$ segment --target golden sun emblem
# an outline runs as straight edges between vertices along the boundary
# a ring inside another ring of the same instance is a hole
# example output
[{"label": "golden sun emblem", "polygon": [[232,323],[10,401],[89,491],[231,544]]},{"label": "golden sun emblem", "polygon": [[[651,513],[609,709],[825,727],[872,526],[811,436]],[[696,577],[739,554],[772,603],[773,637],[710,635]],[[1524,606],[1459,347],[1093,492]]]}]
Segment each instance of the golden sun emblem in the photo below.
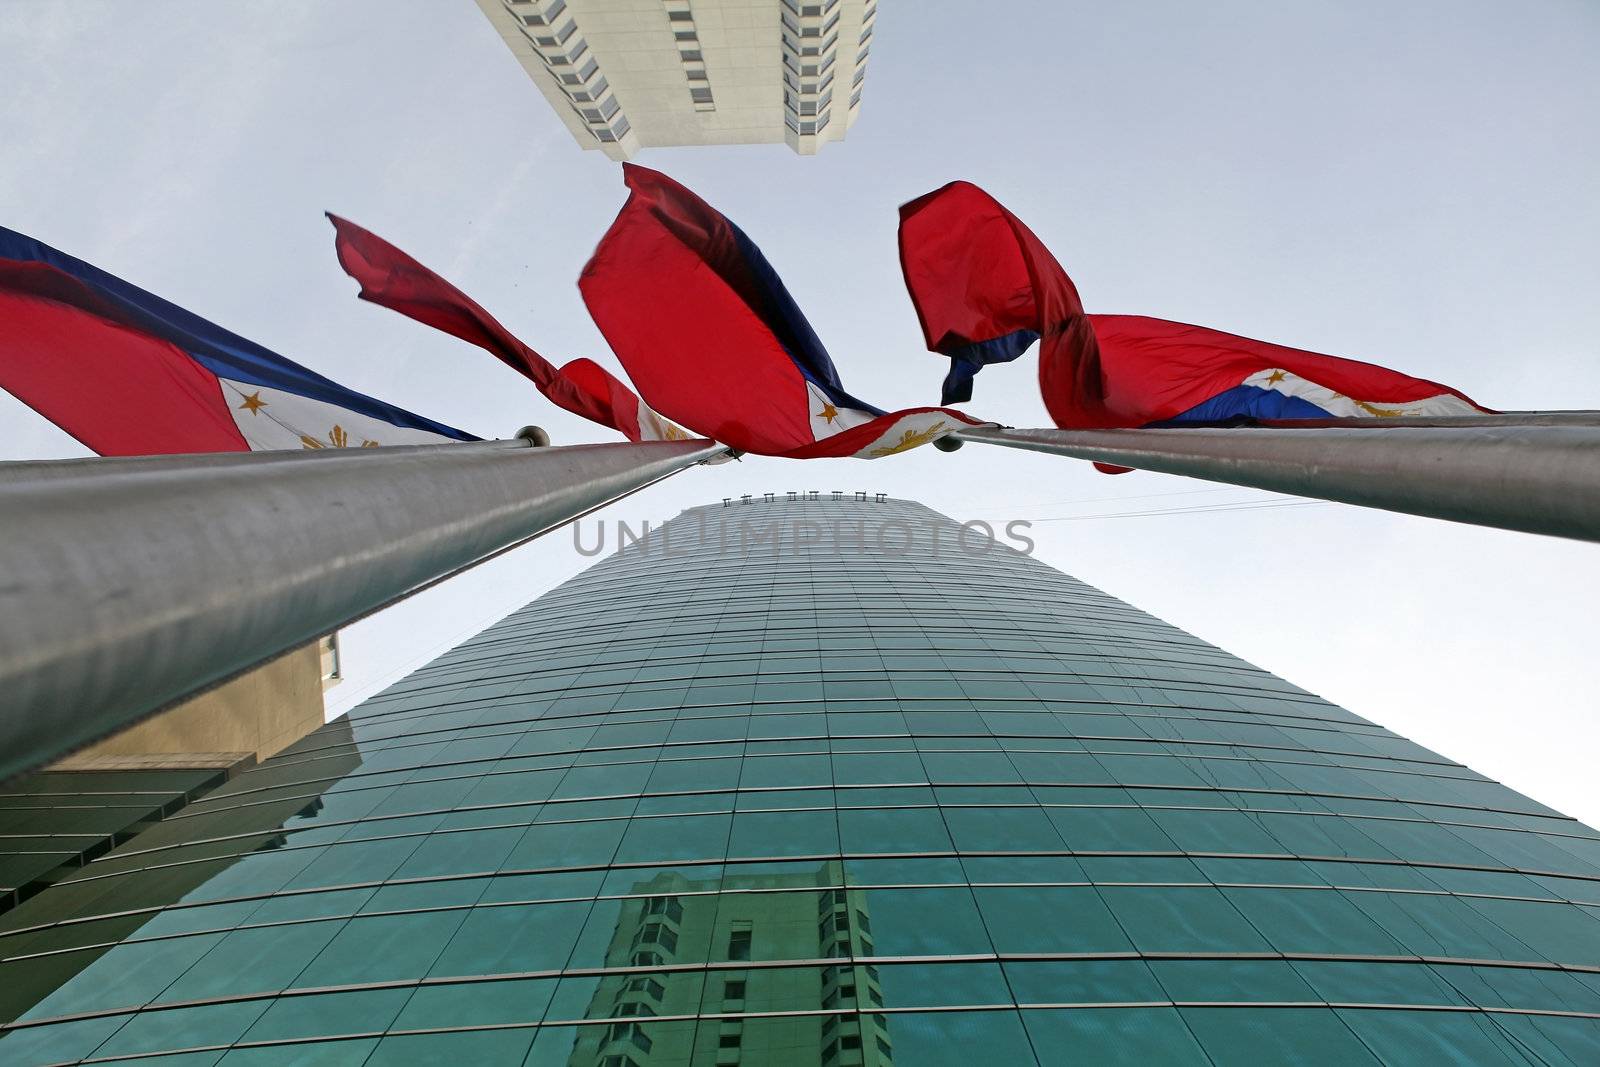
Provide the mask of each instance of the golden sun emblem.
[{"label": "golden sun emblem", "polygon": [[891,444],[879,446],[870,450],[869,456],[877,458],[903,452],[927,443],[944,434],[948,429],[946,422],[941,420],[922,430],[905,430],[898,439]]},{"label": "golden sun emblem", "polygon": [[[304,449],[342,448],[351,447],[349,433],[336,423],[328,433],[326,441],[303,433],[300,438]],[[379,442],[363,438],[358,447],[379,447]]]}]

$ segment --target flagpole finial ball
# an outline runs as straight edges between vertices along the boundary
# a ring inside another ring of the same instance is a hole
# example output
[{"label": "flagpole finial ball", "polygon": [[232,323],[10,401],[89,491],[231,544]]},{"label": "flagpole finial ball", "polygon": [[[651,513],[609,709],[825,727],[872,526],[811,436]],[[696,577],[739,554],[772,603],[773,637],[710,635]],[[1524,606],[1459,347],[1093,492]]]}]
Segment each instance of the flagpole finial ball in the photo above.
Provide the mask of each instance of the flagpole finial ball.
[{"label": "flagpole finial ball", "polygon": [[953,452],[962,448],[964,443],[961,439],[952,435],[945,435],[937,438],[932,442],[935,448],[945,452]]},{"label": "flagpole finial ball", "polygon": [[528,441],[532,447],[547,447],[552,443],[548,434],[543,428],[533,425],[523,427],[516,432],[516,438]]}]

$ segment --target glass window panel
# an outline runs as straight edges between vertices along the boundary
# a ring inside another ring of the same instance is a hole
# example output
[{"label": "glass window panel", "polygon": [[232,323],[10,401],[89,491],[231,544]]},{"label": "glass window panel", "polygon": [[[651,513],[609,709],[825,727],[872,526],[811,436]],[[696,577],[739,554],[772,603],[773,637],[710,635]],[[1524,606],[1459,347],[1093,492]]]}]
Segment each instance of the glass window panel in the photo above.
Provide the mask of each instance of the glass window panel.
[{"label": "glass window panel", "polygon": [[1102,902],[1098,890],[1087,887],[1027,887],[1023,888],[980,888],[973,890],[996,951],[1003,953],[1030,952],[1092,952],[1129,951],[1133,947],[1113,916]]},{"label": "glass window panel", "polygon": [[1384,1010],[1336,1009],[1338,1016],[1369,1048],[1380,1049],[1390,1062],[1477,1064],[1526,1062],[1517,1044],[1498,1028],[1498,1021],[1476,1014]]},{"label": "glass window panel", "polygon": [[740,812],[733,817],[732,833],[727,846],[728,854],[734,856],[833,855],[839,852],[839,834],[835,811],[830,810],[818,811]]},{"label": "glass window panel", "polygon": [[979,856],[964,856],[961,861],[970,883],[1019,883],[1082,882],[1091,880],[1078,859],[1068,856],[1028,856],[1014,855],[989,857]]},{"label": "glass window panel", "polygon": [[1545,1063],[1559,1063],[1586,1064],[1600,1062],[1600,1021],[1589,1019],[1525,1016],[1496,1016],[1496,1025]]},{"label": "glass window panel", "polygon": [[1047,1050],[1070,1050],[1073,1059],[1098,1065],[1130,1065],[1207,1063],[1207,1059],[1174,1008],[1125,1009],[1078,1008],[1061,1010],[1023,1010],[1022,1016],[1035,1048]]},{"label": "glass window panel", "polygon": [[510,973],[558,968],[565,965],[579,925],[590,908],[585,902],[477,907],[465,915],[428,972],[432,976]]},{"label": "glass window panel", "polygon": [[986,783],[1009,782],[1020,782],[1021,779],[1008,754],[997,752],[971,751],[930,751],[927,744],[919,744],[930,781],[938,783],[982,782]]},{"label": "glass window panel", "polygon": [[1069,849],[1088,851],[1175,851],[1174,845],[1145,812],[1135,809],[1119,809],[1084,807],[1053,807],[1045,811]]},{"label": "glass window panel", "polygon": [[376,916],[354,919],[343,925],[339,932],[295,980],[301,986],[327,986],[423,977],[467,914],[458,910],[447,912]]},{"label": "glass window panel", "polygon": [[[137,928],[138,936],[148,938],[169,934],[198,932],[230,928],[254,916],[266,901],[245,901],[236,903],[186,908],[170,908],[153,914]],[[345,897],[343,893],[283,897],[284,902],[300,902],[326,896]],[[361,893],[370,895],[371,890],[365,890]],[[99,941],[99,937],[85,939]]]},{"label": "glass window panel", "polygon": [[1218,883],[1329,885],[1326,876],[1310,865],[1297,860],[1281,859],[1242,859],[1211,857],[1196,857],[1192,862],[1202,873],[1205,879]]},{"label": "glass window panel", "polygon": [[1402,863],[1390,864],[1307,861],[1305,865],[1331,885],[1433,890],[1439,887],[1434,878],[1436,871],[1410,867]]},{"label": "glass window panel", "polygon": [[1439,965],[1436,969],[1441,978],[1446,978],[1462,1000],[1482,1006],[1562,1010],[1600,1014],[1600,987],[1592,975],[1507,967],[1475,967]]},{"label": "glass window panel", "polygon": [[1600,921],[1591,910],[1567,904],[1487,899],[1462,899],[1461,903],[1550,960],[1571,962],[1600,960]]},{"label": "glass window panel", "polygon": [[724,716],[708,718],[679,718],[672,727],[668,739],[673,742],[718,741],[743,741],[748,733],[750,720],[741,716]]},{"label": "glass window panel", "polygon": [[946,852],[954,849],[943,818],[938,808],[903,808],[899,809],[866,809],[840,810],[837,815],[841,847],[845,853]]},{"label": "glass window panel", "polygon": [[888,734],[904,736],[908,733],[903,714],[896,710],[852,712],[830,712],[827,717],[828,731],[832,736],[851,735],[877,735]]},{"label": "glass window panel", "polygon": [[608,765],[575,767],[569,769],[554,793],[554,798],[600,797],[634,794],[642,791],[652,769],[652,763],[628,762]]},{"label": "glass window panel", "polygon": [[[998,965],[991,963],[963,963],[959,964],[884,964],[873,967],[886,1006],[899,1008],[944,1006],[1009,1005],[1011,1000],[1005,979]],[[856,968],[858,985],[870,984],[872,979],[863,966]]]},{"label": "glass window panel", "polygon": [[804,786],[802,785],[829,785],[833,782],[829,757],[822,755],[774,755],[759,757],[748,757],[744,760],[740,785],[747,788]]},{"label": "glass window panel", "polygon": [[[287,851],[279,849],[252,853],[231,862],[221,863],[219,871],[183,898],[189,902],[215,900],[234,896],[270,893],[279,889],[320,855],[323,849],[314,849]],[[150,903],[163,903],[162,894],[152,893]],[[132,895],[128,890],[137,890],[125,880],[123,894]],[[136,898],[127,902],[129,906],[139,906],[142,902]]]},{"label": "glass window panel", "polygon": [[[150,1000],[222,939],[223,934],[209,934],[164,940],[120,945],[96,959],[22,1014],[21,1019],[46,1018],[108,1007],[136,1006]],[[106,994],[109,989],[114,994],[108,1004]]]},{"label": "glass window panel", "polygon": [[749,736],[752,740],[760,738],[803,738],[822,737],[827,735],[826,715],[819,713],[794,714],[789,713],[753,716],[749,718]]},{"label": "glass window panel", "polygon": [[534,802],[548,799],[566,771],[552,770],[528,770],[511,773],[486,775],[477,781],[461,801],[465,805],[505,804]]},{"label": "glass window panel", "polygon": [[1107,780],[1132,784],[1195,785],[1211,784],[1185,765],[1184,761],[1174,758],[1152,756],[1113,754],[1096,754],[1097,759],[1106,772]]},{"label": "glass window panel", "polygon": [[1179,849],[1197,852],[1270,853],[1283,851],[1281,843],[1262,830],[1249,814],[1233,811],[1195,811],[1153,810],[1148,814]]},{"label": "glass window panel", "polygon": [[896,1063],[916,1064],[920,1067],[968,1067],[974,1055],[1016,1065],[1038,1063],[1016,1011],[979,1011],[919,1014],[915,1013],[897,1013],[884,1016],[887,1023],[885,1030]]},{"label": "glass window panel", "polygon": [[1376,963],[1320,960],[1316,961],[1294,961],[1293,966],[1322,1000],[1339,1003],[1450,1004],[1467,1003],[1455,986],[1457,967],[1438,972],[1426,965],[1407,963]]},{"label": "glass window panel", "polygon": [[[392,1022],[395,1029],[419,1029],[540,1022],[556,988],[556,979],[524,979],[520,980],[429,986],[405,992],[411,995],[394,1006],[400,1016]],[[363,1025],[354,1029],[372,1029]]]},{"label": "glass window panel", "polygon": [[489,878],[447,878],[441,881],[420,881],[382,886],[358,912],[401,912],[476,903],[482,895]]},{"label": "glass window panel", "polygon": [[1049,818],[1037,808],[984,807],[980,808],[947,808],[941,809],[957,849],[961,851],[1028,851],[1061,850],[1068,847]]},{"label": "glass window panel", "polygon": [[898,858],[894,859],[852,859],[845,862],[847,877],[852,884],[863,885],[923,884],[965,884],[966,880],[960,860],[952,858]]},{"label": "glass window panel", "polygon": [[1423,955],[1438,955],[1468,958],[1493,958],[1524,960],[1541,958],[1534,950],[1493,924],[1485,922],[1461,900],[1447,897],[1367,892],[1361,894],[1362,911],[1405,947],[1407,952]]},{"label": "glass window panel", "polygon": [[146,1011],[133,1016],[102,1045],[95,1051],[97,1056],[110,1057],[231,1043],[239,1038],[269,1006],[270,1002],[263,1000],[157,1011]]},{"label": "glass window panel", "polygon": [[876,955],[943,955],[992,951],[992,945],[969,888],[888,890],[863,890],[872,922]]},{"label": "glass window panel", "polygon": [[530,1028],[522,1030],[469,1031],[440,1034],[412,1035],[394,1035],[382,1038],[363,1067],[407,1067],[428,1063],[519,1063],[528,1051],[536,1032]]},{"label": "glass window panel", "polygon": [[1281,960],[1152,960],[1149,966],[1169,999],[1180,1001],[1233,1001],[1306,1002],[1320,999],[1289,962]]},{"label": "glass window panel", "polygon": [[840,784],[920,783],[929,780],[920,755],[914,752],[835,753],[832,757],[834,780]]},{"label": "glass window panel", "polygon": [[831,809],[833,805],[833,790],[825,788],[798,789],[772,789],[744,790],[738,794],[736,807],[740,812],[789,809]]},{"label": "glass window panel", "polygon": [[933,791],[939,803],[946,806],[974,806],[997,805],[1024,806],[1031,809],[1036,807],[1036,800],[1031,790],[1026,786],[979,785],[975,786],[957,785],[940,785]]},{"label": "glass window panel", "polygon": [[[359,1032],[381,1032],[392,1025],[401,1009],[414,996],[428,991],[408,988],[346,992],[288,997],[275,1000],[244,1035],[245,1042],[283,1040]],[[455,1020],[428,1025],[456,1025]]]},{"label": "glass window panel", "polygon": [[1101,855],[1085,855],[1078,858],[1087,879],[1096,883],[1137,882],[1188,884],[1192,883],[1207,884],[1209,880],[1201,874],[1191,859],[1177,856]]},{"label": "glass window panel", "polygon": [[104,1041],[127,1021],[126,1015],[65,1022],[13,1031],[0,1037],[0,1062],[19,1063],[41,1063],[70,1062],[90,1056]]},{"label": "glass window panel", "polygon": [[926,742],[934,739],[918,740],[918,749],[922,749],[922,760],[928,771],[928,782],[1022,782],[1006,752],[982,752],[972,738],[962,737],[962,749],[955,752],[942,752]]},{"label": "glass window panel", "polygon": [[1361,903],[1366,894],[1314,889],[1225,889],[1223,894],[1275,949],[1282,952],[1392,955],[1402,951],[1401,946],[1377,924],[1362,913]]},{"label": "glass window panel", "polygon": [[622,820],[607,821],[558,824],[536,824],[528,829],[522,839],[505,860],[505,866],[514,869],[584,866],[610,862],[628,824]]},{"label": "glass window panel", "polygon": [[634,816],[725,813],[731,811],[737,796],[731,792],[714,792],[706,794],[694,794],[640,798]]},{"label": "glass window panel", "polygon": [[673,861],[722,858],[726,853],[729,830],[733,820],[730,814],[709,814],[636,819],[631,821],[619,847],[614,862]]},{"label": "glass window panel", "polygon": [[632,797],[579,800],[553,800],[543,807],[534,821],[538,823],[581,822],[612,818],[628,818],[636,812],[637,800]]},{"label": "glass window panel", "polygon": [[655,765],[645,787],[646,792],[667,792],[697,790],[731,790],[739,784],[742,761],[738,758],[696,758],[692,759],[664,759]]},{"label": "glass window panel", "polygon": [[1255,816],[1260,826],[1276,840],[1294,843],[1293,847],[1280,850],[1301,855],[1328,856],[1347,856],[1359,859],[1400,858],[1397,854],[1384,847],[1367,832],[1370,820],[1355,821],[1338,816],[1300,816],[1266,813]]},{"label": "glass window panel", "polygon": [[317,921],[290,925],[235,930],[224,937],[211,952],[197,962],[162,992],[156,1001],[165,1003],[273,990],[289,986],[309,961],[317,955],[338,932],[341,924],[337,921]]},{"label": "glass window panel", "polygon": [[1244,1062],[1287,1063],[1340,1067],[1381,1064],[1332,1010],[1319,1008],[1283,1008],[1262,1010],[1183,1008],[1181,1015],[1214,1063]]},{"label": "glass window panel", "polygon": [[1217,890],[1203,887],[1162,888],[1147,887],[1104,886],[1098,891],[1137,948],[1142,951],[1232,951],[1259,952],[1271,948]]},{"label": "glass window panel", "polygon": [[517,825],[502,828],[432,834],[426,836],[396,871],[396,877],[411,878],[448,874],[471,870],[485,870],[497,868],[524,834],[525,826]]},{"label": "glass window panel", "polygon": [[[824,983],[822,969],[774,967],[735,971],[723,971],[694,976],[705,980],[683,990],[682,995],[694,994],[700,1011],[707,1013],[738,1011],[758,1012],[791,1010],[800,1004],[818,1008]],[[681,994],[669,990],[662,998],[663,1006],[676,1006]],[[676,976],[662,976],[665,981],[675,980]]]},{"label": "glass window panel", "polygon": [[1020,1004],[1117,1002],[1153,1002],[1170,999],[1142,959],[1129,960],[1011,961],[1004,964],[1005,977]]}]

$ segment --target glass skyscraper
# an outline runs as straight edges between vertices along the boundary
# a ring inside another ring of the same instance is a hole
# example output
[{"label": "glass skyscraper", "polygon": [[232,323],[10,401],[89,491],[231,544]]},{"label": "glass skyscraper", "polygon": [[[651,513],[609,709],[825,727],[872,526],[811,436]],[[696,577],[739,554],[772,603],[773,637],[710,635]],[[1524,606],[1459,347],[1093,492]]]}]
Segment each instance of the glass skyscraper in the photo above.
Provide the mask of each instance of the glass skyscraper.
[{"label": "glass skyscraper", "polygon": [[1600,834],[912,502],[778,496],[688,511],[277,756],[223,784],[0,915],[0,1062],[201,1065],[861,1065],[1204,1063],[1600,1064]]}]

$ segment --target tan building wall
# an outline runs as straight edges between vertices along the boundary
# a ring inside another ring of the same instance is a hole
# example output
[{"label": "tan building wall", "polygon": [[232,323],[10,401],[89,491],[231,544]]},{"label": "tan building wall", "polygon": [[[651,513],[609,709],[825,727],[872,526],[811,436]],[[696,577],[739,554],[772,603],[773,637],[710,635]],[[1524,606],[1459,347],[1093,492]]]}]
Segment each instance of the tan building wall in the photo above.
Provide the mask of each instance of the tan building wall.
[{"label": "tan building wall", "polygon": [[878,0],[477,0],[480,8],[580,146],[623,161],[646,147],[786,143],[800,155],[814,154],[822,144],[842,139],[859,114]]},{"label": "tan building wall", "polygon": [[247,765],[273,755],[323,724],[324,654],[318,644],[310,644],[59,761],[52,770],[100,770]]}]

